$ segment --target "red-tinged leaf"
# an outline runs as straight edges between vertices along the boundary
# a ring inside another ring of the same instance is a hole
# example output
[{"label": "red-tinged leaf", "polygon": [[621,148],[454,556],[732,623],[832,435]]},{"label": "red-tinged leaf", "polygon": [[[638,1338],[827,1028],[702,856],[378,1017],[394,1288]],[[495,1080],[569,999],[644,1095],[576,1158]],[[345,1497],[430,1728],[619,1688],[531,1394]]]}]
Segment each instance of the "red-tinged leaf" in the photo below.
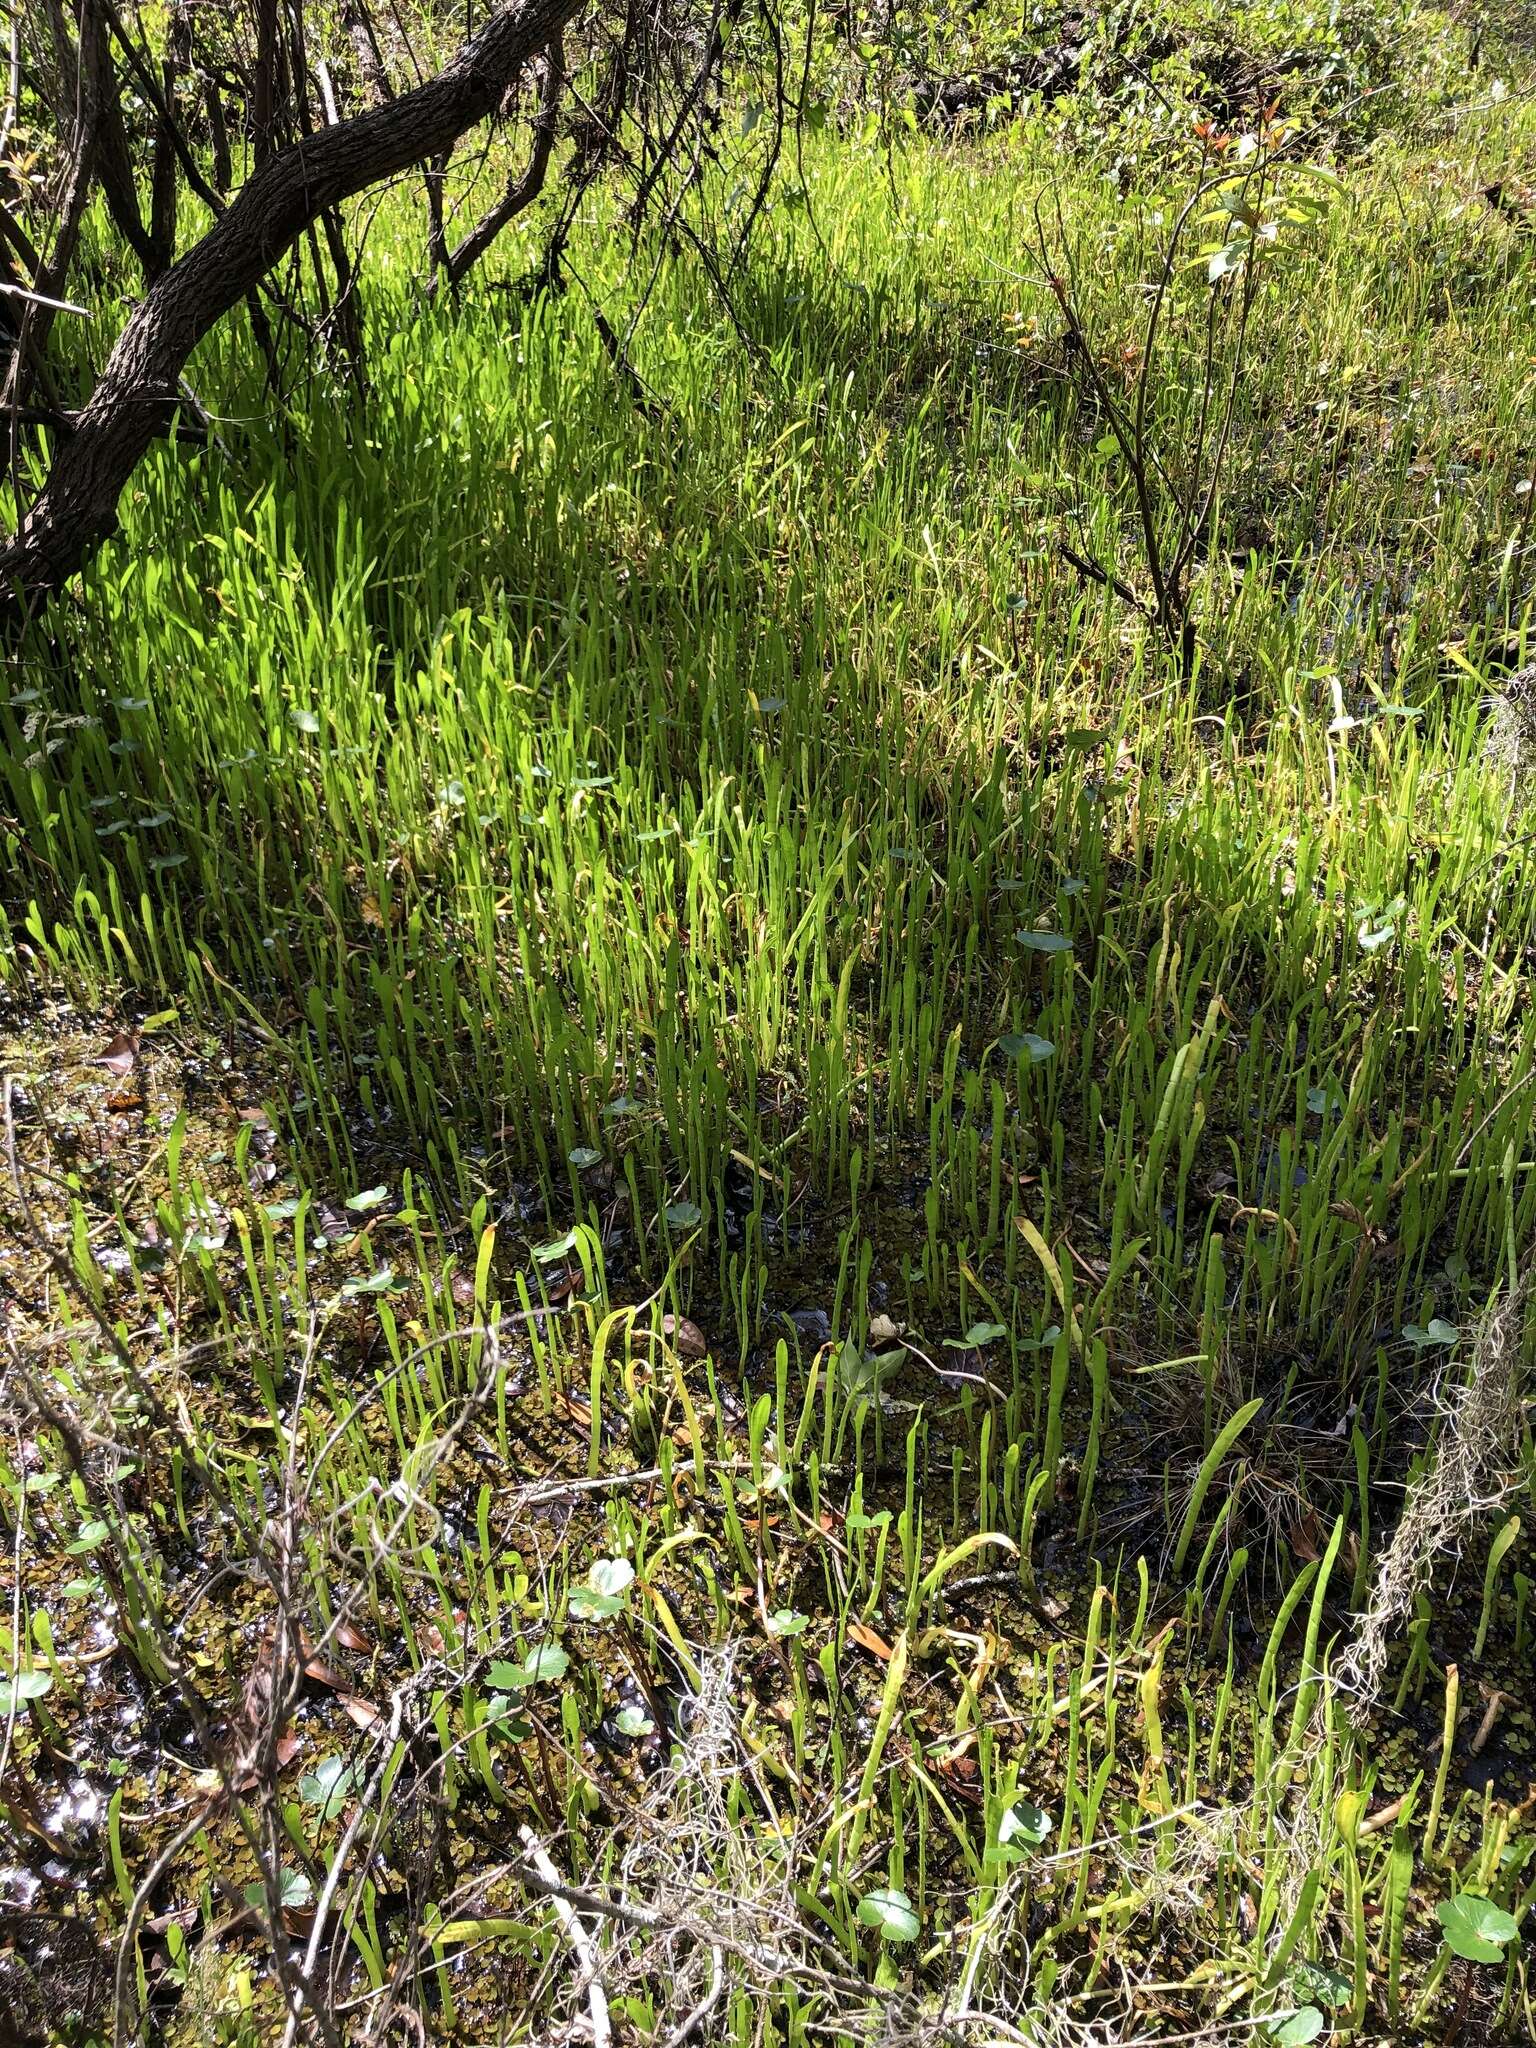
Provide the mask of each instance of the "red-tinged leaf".
[{"label": "red-tinged leaf", "polygon": [[287,1731],[278,1737],[274,1746],[274,1757],[279,1768],[284,1769],[293,1761],[302,1748],[302,1738],[293,1732]]},{"label": "red-tinged leaf", "polygon": [[344,1619],[335,1626],[335,1638],[342,1648],[361,1655],[371,1657],[374,1653],[374,1647],[369,1638],[350,1621]]}]

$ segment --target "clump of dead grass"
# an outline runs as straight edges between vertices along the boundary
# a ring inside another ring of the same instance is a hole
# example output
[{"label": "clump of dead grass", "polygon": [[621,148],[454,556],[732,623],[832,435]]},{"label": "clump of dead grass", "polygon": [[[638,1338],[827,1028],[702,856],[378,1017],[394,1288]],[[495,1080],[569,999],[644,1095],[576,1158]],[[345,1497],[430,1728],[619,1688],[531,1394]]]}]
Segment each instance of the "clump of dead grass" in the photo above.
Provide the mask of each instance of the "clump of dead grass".
[{"label": "clump of dead grass", "polygon": [[1516,1286],[1490,1303],[1480,1325],[1463,1381],[1453,1389],[1442,1380],[1435,1393],[1445,1421],[1429,1464],[1409,1489],[1402,1514],[1377,1570],[1375,1581],[1352,1642],[1333,1668],[1331,1689],[1344,1700],[1356,1726],[1367,1718],[1381,1696],[1393,1635],[1442,1561],[1457,1556],[1473,1530],[1509,1489],[1504,1469],[1518,1440],[1526,1311],[1531,1287],[1529,1267]]}]

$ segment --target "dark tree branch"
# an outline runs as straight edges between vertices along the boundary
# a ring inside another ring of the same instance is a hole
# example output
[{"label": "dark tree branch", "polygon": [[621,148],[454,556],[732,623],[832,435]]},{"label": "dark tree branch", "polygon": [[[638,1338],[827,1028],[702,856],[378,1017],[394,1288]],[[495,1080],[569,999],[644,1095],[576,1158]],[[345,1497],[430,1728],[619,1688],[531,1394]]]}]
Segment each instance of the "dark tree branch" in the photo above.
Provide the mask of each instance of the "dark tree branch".
[{"label": "dark tree branch", "polygon": [[530,160],[521,177],[509,183],[501,200],[442,258],[442,270],[454,289],[491,246],[503,229],[538,197],[544,187],[557,132],[560,101],[565,79],[564,41],[557,35],[552,41],[541,66],[543,74],[540,101],[533,123],[533,147]]},{"label": "dark tree branch", "polygon": [[251,291],[326,210],[446,149],[472,126],[495,113],[510,82],[574,15],[579,0],[509,0],[435,78],[388,105],[364,113],[275,153],[257,170],[209,232],[155,284],[122,331],[72,437],[57,450],[45,488],[0,556],[0,581],[29,605],[59,589],[115,527],[120,494],[152,441],[165,430],[179,403],[179,377],[192,351],[228,311]]},{"label": "dark tree branch", "polygon": [[191,157],[180,134],[176,116],[176,98],[180,81],[191,66],[191,35],[186,0],[173,0],[162,67],[154,136],[151,180],[150,235],[157,275],[169,268],[174,259],[178,208],[177,166]]},{"label": "dark tree branch", "polygon": [[[156,80],[146,60],[130,36],[112,0],[103,0],[103,13],[138,86],[156,113],[157,163],[161,137],[173,153],[189,187],[216,217],[223,212],[225,203],[220,192],[206,181],[177,121],[168,94],[174,95],[174,82],[168,57],[163,88]],[[213,107],[222,110],[216,81],[209,80],[210,125]],[[184,29],[188,20],[184,7],[178,6],[175,19]],[[225,183],[227,179],[227,137],[225,141]],[[189,58],[180,60],[183,70]]]},{"label": "dark tree branch", "polygon": [[95,168],[96,179],[117,228],[139,262],[147,282],[153,283],[169,264],[159,260],[152,235],[144,224],[117,82],[113,78],[106,103],[101,110]]},{"label": "dark tree branch", "polygon": [[[39,264],[33,280],[35,299],[27,304],[22,322],[21,347],[13,354],[6,403],[19,404],[26,398],[25,367],[29,361],[42,359],[58,302],[63,298],[92,187],[110,82],[105,23],[98,0],[85,0],[81,8],[78,49],[73,50],[75,104],[72,137],[59,195],[56,230],[52,245]],[[68,29],[60,16],[55,25],[62,66],[70,53]]]},{"label": "dark tree branch", "polygon": [[345,0],[342,12],[342,23],[353,45],[360,76],[373,105],[383,105],[393,99],[394,95],[365,0]]}]

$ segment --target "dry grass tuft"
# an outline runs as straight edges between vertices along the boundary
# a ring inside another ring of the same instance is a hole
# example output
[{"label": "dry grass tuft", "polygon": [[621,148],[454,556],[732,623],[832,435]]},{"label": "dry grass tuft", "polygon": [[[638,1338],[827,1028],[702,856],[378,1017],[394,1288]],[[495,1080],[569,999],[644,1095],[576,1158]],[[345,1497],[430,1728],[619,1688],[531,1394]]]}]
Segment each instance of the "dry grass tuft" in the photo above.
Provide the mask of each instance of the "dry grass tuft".
[{"label": "dry grass tuft", "polygon": [[1458,1555],[1468,1535],[1509,1490],[1502,1467],[1518,1440],[1525,1315],[1531,1289],[1530,1268],[1514,1289],[1490,1303],[1478,1332],[1464,1384],[1454,1391],[1437,1390],[1446,1421],[1430,1465],[1410,1489],[1393,1538],[1378,1567],[1377,1578],[1353,1641],[1333,1670],[1333,1691],[1345,1699],[1351,1719],[1359,1726],[1369,1715],[1381,1695],[1393,1631],[1411,1612],[1416,1596],[1427,1586],[1440,1560]]}]

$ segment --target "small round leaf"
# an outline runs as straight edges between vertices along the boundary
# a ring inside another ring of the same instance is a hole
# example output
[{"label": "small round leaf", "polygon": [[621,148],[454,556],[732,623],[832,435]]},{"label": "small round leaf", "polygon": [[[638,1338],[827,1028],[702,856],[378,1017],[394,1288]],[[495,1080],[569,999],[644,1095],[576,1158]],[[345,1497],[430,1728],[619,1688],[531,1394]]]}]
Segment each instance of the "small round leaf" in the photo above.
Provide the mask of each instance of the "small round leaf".
[{"label": "small round leaf", "polygon": [[1436,1910],[1448,1945],[1453,1953],[1464,1960],[1491,1963],[1502,1962],[1504,1949],[1518,1934],[1518,1925],[1509,1913],[1484,1897],[1471,1893],[1462,1893],[1438,1903]]},{"label": "small round leaf", "polygon": [[891,1887],[869,1892],[860,1902],[857,1914],[860,1925],[876,1930],[883,1941],[893,1944],[911,1943],[918,1937],[920,1923],[910,1900],[903,1891]]},{"label": "small round leaf", "polygon": [[1324,2015],[1317,2006],[1309,2004],[1301,2007],[1270,2028],[1271,2038],[1283,2048],[1304,2048],[1306,2044],[1316,2041],[1326,2026]]}]

